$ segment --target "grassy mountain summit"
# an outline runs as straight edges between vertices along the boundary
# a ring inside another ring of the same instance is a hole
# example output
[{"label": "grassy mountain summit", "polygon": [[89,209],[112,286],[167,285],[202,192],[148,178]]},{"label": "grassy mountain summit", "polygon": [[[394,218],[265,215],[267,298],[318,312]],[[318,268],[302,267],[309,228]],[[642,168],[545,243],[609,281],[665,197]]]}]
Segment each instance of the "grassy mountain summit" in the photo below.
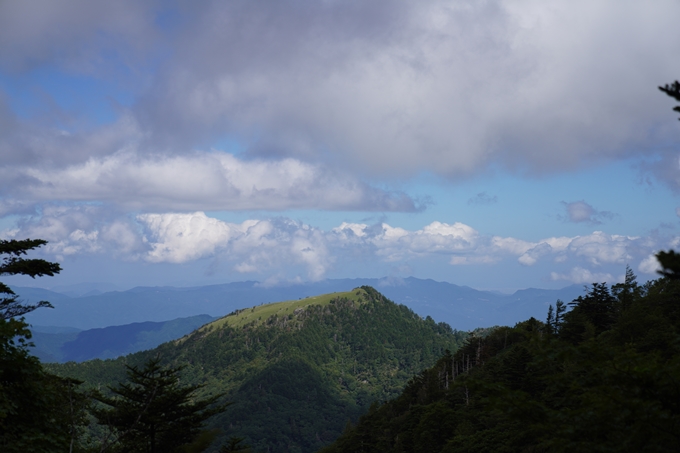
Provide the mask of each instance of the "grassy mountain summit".
[{"label": "grassy mountain summit", "polygon": [[447,349],[453,351],[463,342],[468,333],[454,331],[447,324],[434,322],[431,318],[422,318],[406,307],[391,302],[370,286],[350,291],[260,306],[239,310],[206,325],[181,339],[166,343],[156,348],[114,360],[100,360],[49,366],[58,374],[83,380],[90,386],[113,385],[124,378],[124,364],[139,365],[159,354],[164,364],[175,366],[186,365],[181,379],[188,384],[203,384],[202,397],[224,392],[234,404],[211,421],[211,426],[221,429],[223,438],[240,435],[258,451],[283,452],[313,452],[337,438],[349,420],[356,421],[375,401],[384,401],[398,395],[408,380],[423,369],[432,365]]},{"label": "grassy mountain summit", "polygon": [[247,324],[259,325],[265,323],[271,316],[289,316],[297,314],[304,310],[311,305],[325,306],[338,299],[344,298],[358,304],[365,302],[367,294],[365,289],[358,288],[352,291],[337,293],[338,292],[311,297],[301,298],[296,300],[265,304],[247,309],[237,310],[226,316],[203,326],[199,331],[208,331],[226,324],[232,327],[242,327]]}]

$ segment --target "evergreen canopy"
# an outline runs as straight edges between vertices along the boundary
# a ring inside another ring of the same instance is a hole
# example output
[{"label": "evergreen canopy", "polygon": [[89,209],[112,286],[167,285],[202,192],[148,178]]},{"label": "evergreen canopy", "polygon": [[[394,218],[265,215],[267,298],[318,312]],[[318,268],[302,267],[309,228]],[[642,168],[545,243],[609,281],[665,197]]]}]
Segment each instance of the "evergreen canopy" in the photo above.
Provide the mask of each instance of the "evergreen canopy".
[{"label": "evergreen canopy", "polygon": [[203,386],[197,385],[180,385],[179,373],[184,367],[164,367],[160,365],[160,357],[156,356],[145,363],[144,367],[127,366],[128,381],[110,389],[115,396],[107,397],[100,393],[95,395],[95,399],[110,407],[97,409],[93,411],[100,424],[108,426],[113,429],[116,441],[125,451],[149,453],[180,451],[181,447],[189,444],[198,437],[206,420],[213,415],[223,411],[229,403],[215,404],[224,395],[220,394],[203,399],[195,399],[195,392]]}]

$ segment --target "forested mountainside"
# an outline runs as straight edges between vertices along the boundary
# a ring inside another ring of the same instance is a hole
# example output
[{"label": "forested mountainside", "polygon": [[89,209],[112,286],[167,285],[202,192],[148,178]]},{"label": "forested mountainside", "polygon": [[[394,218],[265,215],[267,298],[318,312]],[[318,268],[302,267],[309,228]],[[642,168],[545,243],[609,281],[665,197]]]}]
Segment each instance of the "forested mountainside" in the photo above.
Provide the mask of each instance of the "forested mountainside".
[{"label": "forested mountainside", "polygon": [[659,452],[679,451],[680,442],[680,257],[662,253],[658,255],[664,265],[677,267],[676,271],[666,269],[664,278],[639,286],[629,269],[624,283],[615,285],[594,284],[588,293],[567,305],[560,303],[550,309],[545,323],[532,318],[513,327],[499,327],[485,337],[471,335],[456,353],[443,355],[436,364],[411,380],[400,396],[382,405],[375,404],[356,426],[348,426],[341,437],[322,453],[397,452],[447,453],[480,452]]},{"label": "forested mountainside", "polygon": [[37,357],[43,362],[62,362],[74,361],[78,362],[98,358],[102,359],[113,358],[132,353],[153,348],[165,342],[180,338],[214,319],[207,315],[198,315],[187,318],[180,318],[163,322],[146,322],[79,331],[75,329],[64,329],[44,327],[32,327],[32,342],[31,353]]},{"label": "forested mountainside", "polygon": [[181,375],[182,383],[205,385],[197,396],[205,397],[223,392],[234,404],[211,420],[210,427],[221,429],[220,443],[230,436],[240,436],[257,451],[282,452],[314,452],[338,437],[349,420],[355,421],[375,402],[397,397],[408,380],[423,369],[433,365],[446,350],[455,351],[465,340],[467,333],[454,331],[447,324],[434,322],[430,317],[423,319],[405,306],[393,304],[370,286],[345,292],[239,310],[203,327],[182,339],[164,344],[156,348],[114,360],[95,360],[87,362],[48,365],[49,371],[85,381],[84,387],[104,388],[125,380],[125,364],[141,366],[151,358],[159,356],[164,366],[186,366]]}]

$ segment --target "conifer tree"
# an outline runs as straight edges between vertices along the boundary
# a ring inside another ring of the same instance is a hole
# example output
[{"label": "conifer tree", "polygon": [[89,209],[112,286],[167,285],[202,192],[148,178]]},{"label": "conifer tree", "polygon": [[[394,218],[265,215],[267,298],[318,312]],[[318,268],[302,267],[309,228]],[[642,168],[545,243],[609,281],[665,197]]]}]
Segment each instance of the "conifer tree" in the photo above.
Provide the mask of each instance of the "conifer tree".
[{"label": "conifer tree", "polygon": [[195,393],[202,387],[198,385],[180,386],[179,374],[183,367],[163,367],[160,363],[160,356],[147,361],[142,369],[135,366],[127,366],[128,382],[120,384],[111,390],[115,396],[109,397],[97,393],[94,398],[110,408],[96,408],[93,412],[100,424],[110,427],[114,432],[113,442],[105,442],[104,449],[112,443],[118,444],[125,452],[166,453],[180,451],[181,447],[189,444],[201,433],[204,422],[211,416],[224,410],[229,403],[216,404],[222,394],[203,399],[195,399]]},{"label": "conifer tree", "polygon": [[[35,452],[74,451],[79,426],[83,423],[85,398],[74,389],[77,381],[57,377],[45,372],[37,358],[30,355],[28,350],[31,334],[22,316],[40,307],[52,307],[48,301],[42,301],[36,304],[24,304],[13,290],[0,282],[0,449],[3,453],[20,452]],[[0,275],[53,276],[61,271],[59,264],[39,259],[23,258],[28,252],[46,244],[46,240],[0,240]]]},{"label": "conifer tree", "polygon": [[547,333],[552,334],[555,330],[555,321],[554,310],[552,305],[550,305],[549,308],[547,316],[546,323]]},{"label": "conifer tree", "polygon": [[554,321],[555,331],[559,331],[560,326],[563,320],[564,313],[566,312],[566,305],[562,300],[558,299],[556,302],[556,306],[555,310]]},{"label": "conifer tree", "polygon": [[[680,84],[677,80],[671,84],[667,84],[662,87],[657,87],[664,93],[680,102]],[[680,106],[677,106],[672,109],[677,112],[680,112]]]},{"label": "conifer tree", "polygon": [[[33,278],[46,275],[53,276],[61,271],[60,265],[40,259],[27,259],[22,257],[30,251],[48,243],[39,239],[35,240],[28,239],[24,240],[0,240],[0,255],[4,255],[0,264],[0,275],[27,275]],[[52,307],[48,301],[41,301],[37,304],[33,305],[22,304],[18,299],[18,295],[6,285],[0,282],[0,294],[6,295],[0,299],[0,319],[7,320],[20,317],[40,307]]]}]

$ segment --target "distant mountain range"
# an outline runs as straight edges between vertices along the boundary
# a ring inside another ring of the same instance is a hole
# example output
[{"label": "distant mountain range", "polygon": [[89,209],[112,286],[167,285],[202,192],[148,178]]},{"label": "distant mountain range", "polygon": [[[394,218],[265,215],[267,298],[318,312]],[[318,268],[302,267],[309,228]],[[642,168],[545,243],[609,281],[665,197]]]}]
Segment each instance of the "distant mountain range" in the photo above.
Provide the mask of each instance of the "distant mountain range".
[{"label": "distant mountain range", "polygon": [[581,285],[572,285],[559,290],[527,289],[508,295],[447,283],[410,277],[403,279],[388,278],[374,279],[331,279],[310,283],[279,286],[266,286],[256,280],[218,285],[180,288],[172,287],[138,287],[125,291],[113,291],[98,293],[94,288],[78,297],[57,292],[39,288],[12,287],[26,301],[49,300],[56,309],[40,309],[26,316],[27,322],[39,326],[69,327],[84,330],[144,322],[159,322],[205,314],[216,318],[240,308],[278,301],[297,299],[319,294],[347,291],[363,285],[372,286],[397,303],[404,304],[423,317],[430,316],[438,322],[446,322],[455,329],[464,330],[496,325],[512,325],[531,316],[541,319],[545,318],[549,306],[559,299],[568,302],[584,293]]},{"label": "distant mountain range", "polygon": [[152,349],[165,342],[179,338],[191,332],[215,318],[207,315],[198,315],[187,318],[183,318],[162,322],[144,322],[86,330],[71,328],[32,326],[32,341],[35,345],[31,352],[43,362],[66,362],[71,361],[80,362],[97,358],[102,359],[115,358],[132,353],[144,350]]}]

